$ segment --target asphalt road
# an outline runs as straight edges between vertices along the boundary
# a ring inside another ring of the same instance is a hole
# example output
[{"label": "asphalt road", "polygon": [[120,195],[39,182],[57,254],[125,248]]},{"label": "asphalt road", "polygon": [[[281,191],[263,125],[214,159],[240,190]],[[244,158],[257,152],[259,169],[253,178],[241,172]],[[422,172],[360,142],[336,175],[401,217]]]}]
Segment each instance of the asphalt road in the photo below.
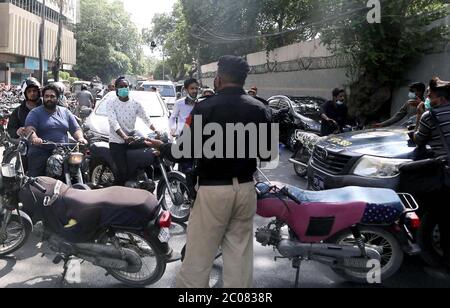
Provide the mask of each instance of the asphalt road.
[{"label": "asphalt road", "polygon": [[[69,283],[60,279],[63,269],[62,264],[56,265],[52,263],[54,255],[50,253],[42,256],[42,254],[49,251],[47,247],[38,243],[38,239],[32,235],[24,247],[12,256],[0,260],[0,288],[40,288],[44,287],[59,288],[81,288],[86,287],[107,288],[120,288],[125,286],[110,276],[105,276],[106,271],[86,262],[81,265],[80,283]],[[379,287],[398,287],[405,288],[428,287],[449,287],[448,283],[428,277],[423,270],[423,264],[419,257],[406,257],[403,266],[398,274],[381,285],[362,286],[346,282],[335,274],[328,267],[312,262],[302,263],[301,278],[301,287],[310,288]],[[295,272],[288,260],[279,260],[275,263],[274,258],[277,254],[270,247],[263,247],[255,241],[254,266],[254,288],[290,288],[294,286]],[[270,179],[305,188],[306,181],[297,177],[294,172],[292,166],[288,161],[290,153],[282,148],[280,166],[275,170],[271,170],[266,173]],[[161,280],[149,288],[169,288],[174,287],[177,273],[180,267],[181,262],[175,262],[167,265],[166,271]],[[184,244],[185,240],[185,229],[181,226],[174,226],[172,230],[172,238],[170,243],[174,250],[179,252]],[[219,258],[215,263],[212,271],[210,285],[214,287],[221,287],[221,278],[222,262]],[[256,216],[255,221],[255,228],[266,225],[269,221]]]}]

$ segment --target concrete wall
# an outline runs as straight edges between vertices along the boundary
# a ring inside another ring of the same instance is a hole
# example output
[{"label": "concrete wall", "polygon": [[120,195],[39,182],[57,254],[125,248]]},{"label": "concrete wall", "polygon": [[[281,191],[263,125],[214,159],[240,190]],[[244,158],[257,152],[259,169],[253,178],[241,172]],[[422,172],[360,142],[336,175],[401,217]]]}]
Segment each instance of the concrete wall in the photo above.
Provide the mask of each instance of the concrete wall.
[{"label": "concrete wall", "polygon": [[[38,53],[39,31],[41,21],[40,17],[13,5],[6,3],[0,3],[0,53],[16,55],[25,57],[38,58]],[[64,30],[62,38],[62,58],[64,63],[71,64],[76,64],[76,41],[72,32]],[[46,21],[45,34],[45,60],[52,60],[56,42],[58,27],[56,24]]]},{"label": "concrete wall", "polygon": [[[345,69],[331,69],[327,70],[301,71],[276,73],[258,74],[249,75],[246,85],[247,89],[255,85],[258,89],[260,97],[268,98],[271,96],[283,94],[285,95],[316,96],[322,97],[327,99],[331,99],[331,93],[332,89],[343,86],[346,82]],[[204,85],[208,85],[209,87],[213,87],[213,78],[203,79]]]},{"label": "concrete wall", "polygon": [[[345,68],[338,68],[334,69],[302,70],[284,72],[272,72],[260,74],[250,74],[247,79],[246,88],[254,86],[258,87],[260,96],[267,98],[271,96],[283,94],[288,95],[307,95],[324,97],[328,99],[331,98],[331,90],[337,87],[342,87],[348,83]],[[394,92],[392,108],[393,115],[408,99],[408,84],[416,81],[420,81],[426,84],[434,76],[438,76],[445,80],[450,80],[450,46],[448,46],[445,52],[424,56],[418,64],[405,75],[406,80],[405,85]],[[300,58],[329,57],[332,54],[317,40],[308,42],[300,43],[280,48],[270,53],[269,58],[270,62],[283,62],[296,60]],[[262,65],[267,63],[267,56],[265,52],[253,53],[247,56],[248,62],[253,67]],[[213,87],[213,83],[212,72],[216,72],[217,68],[217,62],[202,66],[202,72],[207,74],[210,78],[204,78],[203,83],[209,87]],[[450,17],[446,19],[449,22]]]},{"label": "concrete wall", "polygon": [[427,86],[429,81],[432,77],[437,76],[444,80],[450,80],[450,45],[445,52],[437,54],[433,54],[423,57],[419,63],[412,69],[406,74],[405,78],[408,82],[394,93],[392,108],[392,113],[395,113],[408,99],[408,84],[416,81],[425,83]]},{"label": "concrete wall", "polygon": [[9,23],[8,4],[4,3],[0,3],[0,48],[2,47],[6,47],[8,43],[8,31],[7,31]]}]

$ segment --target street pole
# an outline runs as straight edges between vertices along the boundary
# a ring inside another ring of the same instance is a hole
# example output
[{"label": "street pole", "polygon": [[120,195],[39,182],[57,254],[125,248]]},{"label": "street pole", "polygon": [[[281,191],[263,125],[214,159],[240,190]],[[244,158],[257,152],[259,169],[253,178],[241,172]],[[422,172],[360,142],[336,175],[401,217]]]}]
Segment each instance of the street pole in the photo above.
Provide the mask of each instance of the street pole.
[{"label": "street pole", "polygon": [[165,58],[164,49],[164,45],[162,45],[163,62],[163,80],[165,80]]},{"label": "street pole", "polygon": [[46,0],[43,0],[41,14],[41,23],[39,37],[39,78],[42,85],[44,84],[44,52],[45,52],[44,48],[45,28],[45,10]]},{"label": "street pole", "polygon": [[53,71],[54,75],[54,78],[55,82],[59,82],[59,75],[61,63],[61,48],[62,40],[63,12],[64,0],[60,0],[59,2],[60,8],[59,21],[57,38],[56,55]]}]

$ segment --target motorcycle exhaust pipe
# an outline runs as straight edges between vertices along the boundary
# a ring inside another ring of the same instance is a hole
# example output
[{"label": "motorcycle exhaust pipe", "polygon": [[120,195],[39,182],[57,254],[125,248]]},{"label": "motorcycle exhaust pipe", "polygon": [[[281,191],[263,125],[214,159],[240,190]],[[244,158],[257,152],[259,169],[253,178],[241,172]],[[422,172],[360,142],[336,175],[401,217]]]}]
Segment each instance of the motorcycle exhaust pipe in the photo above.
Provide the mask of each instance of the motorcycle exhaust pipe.
[{"label": "motorcycle exhaust pipe", "polygon": [[113,247],[99,244],[74,244],[53,238],[49,243],[54,247],[57,252],[75,256],[88,261],[98,266],[125,271],[131,273],[136,273],[140,271],[142,267],[142,262],[139,255],[135,252],[129,249],[117,249]]},{"label": "motorcycle exhaust pipe", "polygon": [[[290,258],[294,258],[298,257],[309,258],[313,255],[327,256],[331,257],[340,258],[354,258],[361,257],[361,250],[356,246],[344,245],[340,245],[321,243],[308,244],[287,240],[282,240],[279,244],[277,248],[280,253],[283,257]],[[365,249],[370,260],[371,259],[380,260],[381,258],[379,252],[374,249],[366,247]]]}]

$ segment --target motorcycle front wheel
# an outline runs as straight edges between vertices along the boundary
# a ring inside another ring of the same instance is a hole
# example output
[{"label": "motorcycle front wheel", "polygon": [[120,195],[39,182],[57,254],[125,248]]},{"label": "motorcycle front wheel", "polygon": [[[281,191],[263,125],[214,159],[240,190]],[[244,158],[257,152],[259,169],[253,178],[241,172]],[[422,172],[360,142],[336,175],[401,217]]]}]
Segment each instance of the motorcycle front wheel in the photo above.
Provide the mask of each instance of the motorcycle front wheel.
[{"label": "motorcycle front wheel", "polygon": [[[307,155],[307,150],[300,144],[297,145],[297,150],[294,156],[294,159],[307,165],[309,161],[310,158],[308,154]],[[303,165],[294,164],[294,169],[296,173],[299,177],[304,178],[307,174],[307,167],[301,166]]]},{"label": "motorcycle front wheel", "polygon": [[95,161],[91,163],[90,170],[92,170],[90,175],[91,181],[95,188],[96,187],[109,187],[114,186],[115,180],[114,174],[110,166],[109,166],[105,163],[102,161]]},{"label": "motorcycle front wheel", "polygon": [[160,280],[164,273],[166,268],[166,262],[162,254],[158,252],[156,244],[151,239],[147,238],[142,234],[132,231],[116,231],[114,236],[108,236],[106,233],[100,236],[99,242],[103,244],[115,246],[117,248],[124,248],[129,249],[137,253],[140,257],[142,264],[140,271],[136,273],[131,273],[113,269],[106,269],[111,276],[120,281],[130,286],[140,287],[151,285]]},{"label": "motorcycle front wheel", "polygon": [[157,190],[157,197],[159,201],[162,198],[162,205],[164,209],[170,212],[172,216],[172,220],[176,223],[184,223],[188,221],[193,200],[189,196],[189,189],[187,185],[186,179],[181,175],[177,173],[169,173],[167,176],[169,181],[172,192],[174,196],[174,200],[173,201],[169,193],[169,188],[167,184],[164,179],[161,179],[158,185]]},{"label": "motorcycle front wheel", "polygon": [[0,257],[3,257],[13,253],[22,247],[26,242],[31,232],[32,228],[31,224],[25,219],[21,219],[17,216],[11,216],[7,226],[6,225],[6,230],[3,234],[1,231],[4,223],[5,211],[0,212]]}]

